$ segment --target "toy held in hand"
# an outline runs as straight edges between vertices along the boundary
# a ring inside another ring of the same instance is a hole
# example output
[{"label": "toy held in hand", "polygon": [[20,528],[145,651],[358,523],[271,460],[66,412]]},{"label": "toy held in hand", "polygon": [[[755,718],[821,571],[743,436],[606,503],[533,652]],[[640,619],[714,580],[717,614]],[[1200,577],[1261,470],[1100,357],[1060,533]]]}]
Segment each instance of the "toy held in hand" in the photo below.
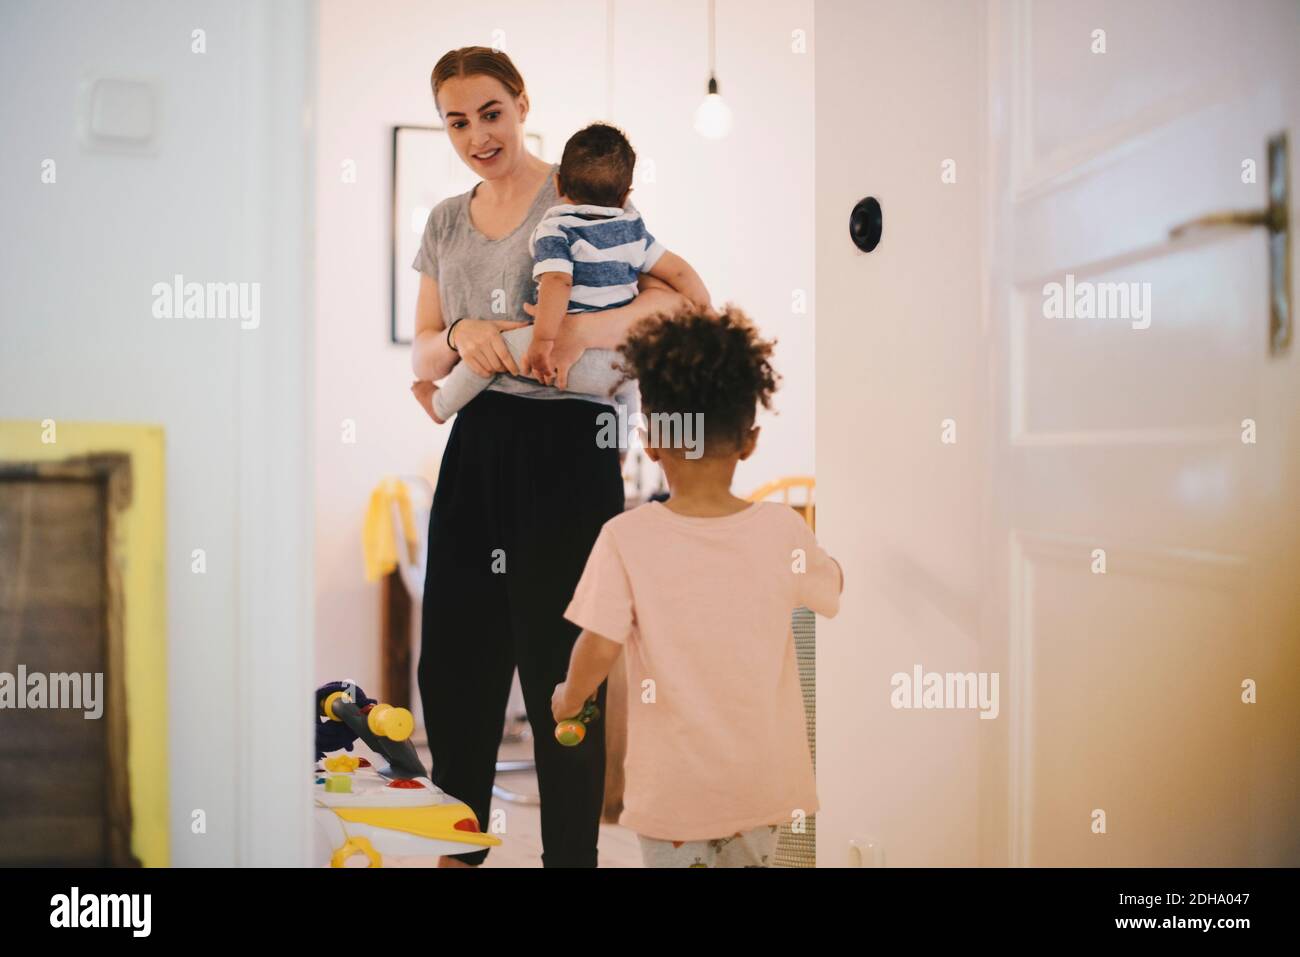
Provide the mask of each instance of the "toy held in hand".
[{"label": "toy held in hand", "polygon": [[555,737],[560,744],[567,747],[576,746],[584,740],[588,724],[598,719],[600,715],[599,709],[594,699],[589,699],[579,714],[558,723],[555,732]]}]

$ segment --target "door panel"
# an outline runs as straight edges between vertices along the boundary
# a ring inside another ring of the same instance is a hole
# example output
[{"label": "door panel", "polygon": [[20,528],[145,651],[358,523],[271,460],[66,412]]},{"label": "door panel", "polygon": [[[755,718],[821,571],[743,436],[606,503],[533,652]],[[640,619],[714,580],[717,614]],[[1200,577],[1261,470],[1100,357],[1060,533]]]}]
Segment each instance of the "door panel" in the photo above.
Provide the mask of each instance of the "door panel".
[{"label": "door panel", "polygon": [[[1237,700],[1237,681],[1250,657],[1234,631],[1245,585],[1240,563],[1213,555],[1110,548],[1107,575],[1092,574],[1089,542],[1017,537],[1013,551],[1013,576],[1020,582],[1016,655],[1024,665],[1026,700],[1021,703],[1033,724],[1023,745],[1028,756],[1020,785],[1030,794],[1021,830],[1028,859],[1045,864],[1140,866],[1156,861],[1168,866],[1209,865],[1228,859],[1247,840],[1248,749],[1239,747],[1248,730],[1244,708]],[[1089,824],[1097,808],[1105,812],[1106,837],[1098,837],[1089,826],[1061,827],[1063,820]],[[1199,829],[1186,830],[1187,820],[1203,822]]]},{"label": "door panel", "polygon": [[[985,544],[994,557],[987,580],[989,656],[1010,663],[1011,705],[1005,747],[988,746],[984,804],[1007,809],[1005,832],[990,813],[985,863],[1157,865],[1296,864],[1300,851],[1295,818],[1300,617],[1293,580],[1300,567],[1300,383],[1294,354],[1269,354],[1268,252],[1263,229],[1206,230],[1171,241],[1170,227],[1208,212],[1266,206],[1268,137],[1286,129],[1296,145],[1300,7],[1289,3],[1169,3],[996,3],[989,9],[989,59],[991,463]],[[1135,283],[1150,296],[1147,316],[1061,317],[1044,309],[1047,284]],[[1107,53],[1092,53],[1092,30],[1106,29]],[[1258,683],[1258,704],[1242,703],[1244,681]],[[1267,432],[1243,443],[1244,419]],[[1243,182],[1243,162],[1255,162],[1255,182]],[[1106,813],[1105,833],[1093,829],[1097,810]]]}]

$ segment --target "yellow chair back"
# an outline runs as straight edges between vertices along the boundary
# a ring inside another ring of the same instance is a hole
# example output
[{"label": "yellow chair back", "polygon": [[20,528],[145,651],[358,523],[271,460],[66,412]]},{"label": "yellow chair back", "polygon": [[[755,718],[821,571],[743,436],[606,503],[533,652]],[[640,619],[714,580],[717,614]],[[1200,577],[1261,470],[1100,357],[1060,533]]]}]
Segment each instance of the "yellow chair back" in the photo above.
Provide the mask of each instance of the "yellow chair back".
[{"label": "yellow chair back", "polygon": [[[815,478],[811,476],[788,476],[765,484],[748,496],[748,500],[755,502],[765,500],[780,492],[783,504],[790,505],[799,511],[811,529],[815,530],[815,504],[814,500]],[[803,503],[791,502],[791,489],[806,489]]]}]

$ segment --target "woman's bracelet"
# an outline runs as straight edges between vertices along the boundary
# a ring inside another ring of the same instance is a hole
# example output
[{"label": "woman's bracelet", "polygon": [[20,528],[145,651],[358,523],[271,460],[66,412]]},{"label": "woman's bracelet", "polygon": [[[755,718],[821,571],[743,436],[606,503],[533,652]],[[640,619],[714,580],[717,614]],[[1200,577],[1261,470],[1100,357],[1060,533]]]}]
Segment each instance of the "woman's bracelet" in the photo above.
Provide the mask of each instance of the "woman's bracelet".
[{"label": "woman's bracelet", "polygon": [[467,317],[461,317],[457,319],[448,327],[446,335],[446,340],[449,347],[453,351],[458,353],[458,350],[452,342],[452,332],[458,323]]}]

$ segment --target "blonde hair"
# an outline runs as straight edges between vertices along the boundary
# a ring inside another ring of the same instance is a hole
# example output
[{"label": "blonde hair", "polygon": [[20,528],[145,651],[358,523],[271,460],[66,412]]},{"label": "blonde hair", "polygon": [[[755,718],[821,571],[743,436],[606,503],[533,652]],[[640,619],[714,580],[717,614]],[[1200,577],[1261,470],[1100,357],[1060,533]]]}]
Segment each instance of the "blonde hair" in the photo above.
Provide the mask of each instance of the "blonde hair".
[{"label": "blonde hair", "polygon": [[[523,77],[505,52],[482,46],[468,46],[449,51],[438,60],[431,74],[431,86],[436,106],[438,91],[447,80],[457,77],[484,75],[497,79],[514,98],[526,91]],[[441,106],[437,107],[441,117]]]}]

